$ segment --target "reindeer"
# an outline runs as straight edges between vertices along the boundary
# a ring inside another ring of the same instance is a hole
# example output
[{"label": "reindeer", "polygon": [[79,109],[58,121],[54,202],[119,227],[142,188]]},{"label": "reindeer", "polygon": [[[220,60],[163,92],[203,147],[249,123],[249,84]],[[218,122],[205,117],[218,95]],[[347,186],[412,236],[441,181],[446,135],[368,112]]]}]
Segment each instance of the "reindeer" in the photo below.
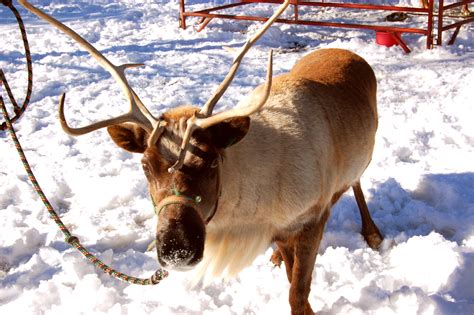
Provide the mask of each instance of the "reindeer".
[{"label": "reindeer", "polygon": [[213,114],[213,109],[231,82],[245,54],[287,7],[291,0],[286,0],[256,34],[247,41],[235,59],[228,74],[216,91],[202,108],[183,106],[171,109],[155,118],[143,104],[125,78],[125,70],[137,64],[114,65],[90,44],[69,28],[25,1],[19,0],[22,5],[72,38],[85,49],[117,80],[130,104],[130,110],[125,114],[80,128],[73,128],[68,125],[64,113],[65,94],[60,98],[59,114],[62,127],[68,135],[77,136],[106,127],[113,141],[127,151],[143,154],[142,164],[157,216],[156,240],[158,261],[163,267],[173,270],[196,269],[200,279],[216,276],[231,277],[247,266],[274,242],[277,246],[272,257],[274,264],[284,262],[290,286],[289,301],[293,314],[313,314],[308,300],[312,273],[323,231],[332,207],[348,188],[353,188],[362,218],[362,235],[372,248],[378,248],[383,238],[369,214],[360,184],[360,177],[370,162],[377,128],[376,83],[374,72],[364,59],[353,53],[343,49],[323,49],[312,52],[298,61],[289,73],[272,78],[272,55],[270,51],[266,82],[254,90],[236,108]]}]

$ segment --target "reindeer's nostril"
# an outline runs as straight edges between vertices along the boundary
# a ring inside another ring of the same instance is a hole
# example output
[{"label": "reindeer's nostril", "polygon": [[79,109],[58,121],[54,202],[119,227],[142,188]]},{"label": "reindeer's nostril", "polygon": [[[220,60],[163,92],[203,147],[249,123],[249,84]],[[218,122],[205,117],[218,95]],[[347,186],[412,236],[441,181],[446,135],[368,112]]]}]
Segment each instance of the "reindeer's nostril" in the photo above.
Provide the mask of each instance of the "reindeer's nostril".
[{"label": "reindeer's nostril", "polygon": [[188,262],[191,261],[194,256],[194,252],[188,249],[175,249],[175,250],[167,252],[168,253],[163,253],[160,255],[163,261],[169,266],[184,266],[188,265]]},{"label": "reindeer's nostril", "polygon": [[167,244],[163,244],[158,247],[158,257],[160,262],[163,266],[178,269],[186,269],[186,267],[192,267],[200,261],[202,257],[202,253],[190,247],[180,247],[177,243],[172,241]]}]

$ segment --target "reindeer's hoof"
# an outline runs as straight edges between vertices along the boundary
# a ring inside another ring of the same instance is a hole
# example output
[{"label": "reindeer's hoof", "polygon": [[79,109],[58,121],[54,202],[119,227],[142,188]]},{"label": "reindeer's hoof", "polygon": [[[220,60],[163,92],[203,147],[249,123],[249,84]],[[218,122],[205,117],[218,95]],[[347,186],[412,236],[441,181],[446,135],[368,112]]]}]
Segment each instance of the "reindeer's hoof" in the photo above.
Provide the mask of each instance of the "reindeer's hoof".
[{"label": "reindeer's hoof", "polygon": [[274,249],[273,253],[270,259],[270,260],[274,265],[276,267],[281,267],[281,264],[283,260],[281,254],[280,250],[278,249]]},{"label": "reindeer's hoof", "polygon": [[363,236],[365,240],[369,246],[371,248],[374,250],[378,250],[383,240],[383,239],[382,235],[378,232],[372,232],[374,233],[367,234],[363,234]]}]

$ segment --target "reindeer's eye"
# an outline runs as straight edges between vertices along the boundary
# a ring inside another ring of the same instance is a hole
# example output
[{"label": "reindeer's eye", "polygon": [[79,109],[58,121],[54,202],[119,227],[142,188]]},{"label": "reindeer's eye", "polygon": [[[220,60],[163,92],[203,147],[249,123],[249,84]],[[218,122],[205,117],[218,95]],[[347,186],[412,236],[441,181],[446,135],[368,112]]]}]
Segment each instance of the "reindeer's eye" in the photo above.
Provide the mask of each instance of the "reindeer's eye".
[{"label": "reindeer's eye", "polygon": [[147,178],[149,178],[151,173],[149,168],[148,165],[143,163],[142,166],[144,173]]},{"label": "reindeer's eye", "polygon": [[218,167],[219,163],[219,158],[216,158],[216,160],[215,158],[211,164],[211,168],[215,168]]}]

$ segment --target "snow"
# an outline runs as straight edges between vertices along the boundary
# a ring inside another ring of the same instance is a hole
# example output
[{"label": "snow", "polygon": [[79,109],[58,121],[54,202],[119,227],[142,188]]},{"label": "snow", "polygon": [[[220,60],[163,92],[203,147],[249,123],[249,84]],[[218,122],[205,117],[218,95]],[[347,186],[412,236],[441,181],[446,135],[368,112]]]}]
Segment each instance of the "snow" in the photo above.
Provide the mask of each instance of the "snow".
[{"label": "snow", "polygon": [[[336,206],[327,226],[314,271],[310,301],[318,314],[474,314],[474,125],[471,120],[474,115],[474,34],[472,24],[462,28],[455,45],[426,50],[424,37],[405,35],[412,52],[406,56],[399,47],[388,48],[374,44],[374,32],[298,26],[274,25],[247,55],[234,82],[220,103],[220,108],[230,108],[265,78],[265,64],[269,47],[274,48],[274,71],[278,74],[289,70],[297,59],[316,48],[337,47],[353,50],[373,65],[378,81],[379,127],[373,160],[361,181],[374,219],[386,238],[380,251],[370,250],[359,234],[360,220],[354,199],[349,191]],[[31,107],[15,127],[40,184],[68,227],[101,259],[123,272],[142,277],[151,276],[158,266],[154,252],[145,252],[155,233],[155,218],[138,157],[118,149],[103,130],[77,138],[68,137],[60,128],[56,113],[59,94],[67,91],[66,114],[72,125],[81,125],[126,111],[120,90],[111,77],[69,39],[20,8],[27,26],[34,60],[35,83]],[[284,270],[273,267],[269,261],[272,250],[268,250],[236,278],[227,282],[215,282],[204,288],[190,288],[187,273],[173,273],[158,286],[146,287],[125,284],[103,274],[67,245],[30,185],[8,134],[0,134],[0,314],[176,314],[284,314],[290,312],[287,296],[289,287]],[[203,104],[228,71],[232,57],[223,47],[239,48],[258,23],[214,20],[204,31],[197,33],[190,27],[184,31],[177,28],[178,1],[51,1],[32,1],[76,30],[116,63],[145,63],[144,67],[128,71],[129,82],[154,113],[182,104]],[[22,100],[26,86],[23,51],[14,19],[2,6],[0,10],[0,66],[5,72],[18,100]],[[259,6],[255,8],[261,14],[270,15],[274,6]],[[385,13],[378,13],[363,19],[383,19]],[[201,9],[206,1],[186,1]],[[328,19],[337,14],[325,8]]]}]

